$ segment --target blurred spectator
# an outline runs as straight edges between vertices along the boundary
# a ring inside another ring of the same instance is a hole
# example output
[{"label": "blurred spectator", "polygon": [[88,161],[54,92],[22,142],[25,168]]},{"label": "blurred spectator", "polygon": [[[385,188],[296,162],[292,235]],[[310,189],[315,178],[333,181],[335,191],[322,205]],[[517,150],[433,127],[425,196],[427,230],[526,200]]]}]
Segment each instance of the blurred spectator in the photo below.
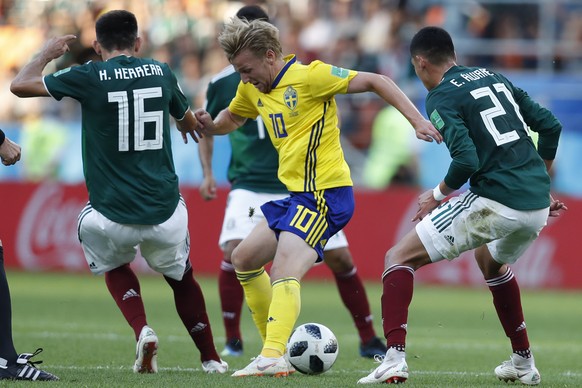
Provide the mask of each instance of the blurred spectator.
[{"label": "blurred spectator", "polygon": [[402,114],[392,106],[387,106],[380,111],[376,117],[373,124],[371,142],[363,172],[362,186],[378,190],[384,189],[389,186],[391,182],[412,185],[417,184],[417,163],[415,153],[415,142],[414,129]]},{"label": "blurred spectator", "polygon": [[32,181],[53,180],[57,179],[60,173],[59,168],[67,140],[67,129],[58,121],[41,117],[38,115],[34,114],[26,117],[23,122],[22,133],[22,147],[27,150],[26,157],[22,159],[23,167],[24,179]]},{"label": "blurred spectator", "polygon": [[391,41],[395,38],[393,34],[394,30],[392,16],[384,2],[381,0],[363,0],[362,4],[363,10],[363,18],[361,27],[358,32],[358,44],[364,53],[368,54],[377,55],[393,46]]},{"label": "blurred spectator", "polygon": [[[141,55],[154,56],[168,63],[176,70],[182,86],[195,107],[201,106],[208,78],[226,65],[222,51],[217,48],[216,38],[224,22],[243,5],[259,4],[268,8],[274,24],[279,28],[284,53],[294,53],[303,64],[318,59],[354,70],[379,72],[395,79],[414,100],[421,95],[412,76],[407,45],[413,33],[426,24],[445,25],[457,35],[466,38],[459,42],[465,54],[464,62],[471,65],[520,70],[540,70],[540,58],[550,58],[550,70],[557,72],[579,72],[582,68],[582,2],[565,0],[492,1],[378,0],[147,0],[140,1],[110,0],[67,1],[63,0],[0,1],[0,48],[4,54],[0,65],[0,96],[3,102],[0,111],[0,124],[22,126],[21,120],[30,113],[63,122],[63,127],[72,128],[70,121],[79,120],[79,111],[75,102],[56,104],[48,100],[19,100],[7,91],[16,70],[30,59],[20,54],[38,46],[46,36],[73,33],[78,37],[68,56],[53,66],[60,68],[97,59],[92,47],[95,20],[104,11],[123,8],[135,13],[142,22],[141,36],[144,42]],[[375,153],[373,124],[378,113],[386,106],[368,95],[347,95],[336,99],[340,109],[347,161],[354,171],[364,171],[366,155]],[[198,176],[197,172],[188,171],[191,176]],[[23,157],[35,152],[29,149]],[[21,168],[10,171],[25,171]]]},{"label": "blurred spectator", "polygon": [[304,63],[309,63],[315,59],[324,59],[326,50],[335,44],[336,33],[331,19],[322,14],[319,4],[320,2],[316,0],[309,0],[309,8],[298,36],[298,42],[305,52],[304,58],[298,58]]},{"label": "blurred spectator", "polygon": [[535,56],[522,53],[520,50],[522,45],[521,40],[535,40],[538,36],[539,4],[518,2],[512,3],[498,3],[482,4],[470,2],[463,7],[466,19],[464,28],[475,38],[499,41],[500,52],[468,56],[468,66],[477,65],[508,69],[515,69],[534,68],[538,65]]},{"label": "blurred spectator", "polygon": [[582,52],[582,3],[575,5],[565,6],[559,10],[561,11],[558,15],[560,21],[558,35],[560,41],[565,43],[565,44],[558,54],[557,59],[559,62],[559,69],[564,69],[574,72],[579,72],[582,68],[582,57],[575,58],[570,60],[566,60],[565,57],[569,52]]}]

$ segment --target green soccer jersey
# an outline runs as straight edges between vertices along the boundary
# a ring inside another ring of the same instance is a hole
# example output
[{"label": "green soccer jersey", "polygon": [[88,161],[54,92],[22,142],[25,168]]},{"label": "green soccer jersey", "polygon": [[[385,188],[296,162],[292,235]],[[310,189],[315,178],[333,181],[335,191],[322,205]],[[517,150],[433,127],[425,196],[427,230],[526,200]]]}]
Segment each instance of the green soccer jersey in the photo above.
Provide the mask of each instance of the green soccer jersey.
[{"label": "green soccer jersey", "polygon": [[188,101],[180,89],[175,76],[168,65],[152,60],[121,55],[104,62],[89,62],[80,66],[74,66],[44,77],[44,82],[49,93],[58,100],[67,96],[79,101],[82,109],[82,148],[83,168],[90,201],[93,207],[111,220],[119,223],[153,225],[163,223],[173,214],[179,199],[178,177],[175,172],[171,148],[170,125],[170,115],[181,120],[188,108]]},{"label": "green soccer jersey", "polygon": [[[445,73],[441,83],[430,91],[426,100],[427,113],[432,123],[442,134],[452,159],[445,181],[448,187],[457,189],[470,179],[470,190],[478,195],[491,199],[518,210],[530,210],[548,207],[550,203],[550,179],[542,159],[554,160],[562,125],[552,113],[532,100],[523,90],[513,85],[503,76],[486,69],[454,66]],[[539,133],[539,140],[537,150],[529,134],[529,129]]]},{"label": "green soccer jersey", "polygon": [[[267,133],[260,117],[256,120],[247,120],[244,125],[228,135],[232,151],[227,176],[232,185],[232,189],[240,188],[255,192],[268,193],[286,193],[287,189],[280,181],[277,176],[278,166],[278,155]],[[240,75],[234,70],[233,66],[229,66],[214,77],[208,87],[207,94],[206,109],[213,118],[222,110],[227,108],[236,93],[237,87],[240,81]]]}]

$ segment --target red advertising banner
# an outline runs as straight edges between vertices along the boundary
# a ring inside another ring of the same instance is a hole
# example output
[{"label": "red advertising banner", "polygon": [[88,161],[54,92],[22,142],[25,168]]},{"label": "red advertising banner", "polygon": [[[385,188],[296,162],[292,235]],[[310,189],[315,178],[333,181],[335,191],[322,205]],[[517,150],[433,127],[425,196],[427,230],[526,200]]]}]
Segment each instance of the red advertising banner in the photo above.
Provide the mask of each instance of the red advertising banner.
[{"label": "red advertising banner", "polygon": [[[36,271],[45,270],[88,271],[86,263],[77,236],[77,216],[88,200],[85,185],[68,185],[52,182],[36,184],[1,182],[0,187],[0,238],[3,242],[7,267]],[[410,221],[416,210],[417,191],[409,188],[394,188],[383,192],[356,191],[356,212],[346,230],[352,253],[361,277],[368,280],[380,280],[385,253],[397,240],[415,226]],[[512,267],[523,287],[534,288],[559,288],[582,289],[582,267],[578,265],[580,254],[580,244],[575,237],[575,231],[580,229],[576,221],[582,218],[582,199],[559,197],[567,203],[569,210],[560,217],[550,219],[548,225],[523,257]],[[222,255],[217,245],[227,193],[226,189],[219,190],[219,199],[210,202],[202,201],[196,187],[182,187],[182,193],[188,206],[191,241],[191,259],[196,272],[202,274],[217,274]],[[450,262],[446,261],[422,268],[415,274],[418,282],[455,285],[483,285],[483,279],[470,251]],[[309,271],[308,278],[331,277],[331,272],[323,264]],[[138,258],[133,266],[140,271],[149,271],[143,260]]]}]

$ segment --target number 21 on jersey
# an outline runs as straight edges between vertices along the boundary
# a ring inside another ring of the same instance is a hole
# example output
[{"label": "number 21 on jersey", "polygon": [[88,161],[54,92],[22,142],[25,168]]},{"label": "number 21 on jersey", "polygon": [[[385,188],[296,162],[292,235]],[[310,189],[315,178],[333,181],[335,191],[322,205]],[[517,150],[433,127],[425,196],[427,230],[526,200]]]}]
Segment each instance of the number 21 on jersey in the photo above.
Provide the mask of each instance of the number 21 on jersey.
[{"label": "number 21 on jersey", "polygon": [[521,115],[519,108],[512,95],[505,84],[501,83],[496,83],[491,86],[495,89],[493,90],[489,87],[481,87],[470,92],[474,99],[485,98],[489,98],[492,102],[494,106],[492,108],[486,109],[480,112],[484,124],[488,131],[491,135],[498,146],[520,139],[516,129],[505,133],[500,133],[495,124],[493,118],[504,115],[507,113],[498,97],[494,93],[503,94],[514,109],[517,116],[521,122],[526,133],[529,132],[526,124]]}]

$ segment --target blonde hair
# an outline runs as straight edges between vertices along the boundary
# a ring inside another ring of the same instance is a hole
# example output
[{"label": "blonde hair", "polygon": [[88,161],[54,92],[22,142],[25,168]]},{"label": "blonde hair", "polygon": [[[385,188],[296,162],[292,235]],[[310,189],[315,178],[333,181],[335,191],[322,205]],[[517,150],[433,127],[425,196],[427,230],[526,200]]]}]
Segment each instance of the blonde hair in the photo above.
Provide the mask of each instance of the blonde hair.
[{"label": "blonde hair", "polygon": [[279,39],[279,31],[274,25],[262,20],[253,20],[249,21],[235,17],[226,25],[223,30],[219,35],[218,40],[230,63],[243,50],[249,50],[258,57],[264,56],[268,50],[273,50],[278,57],[282,57],[282,48]]}]

